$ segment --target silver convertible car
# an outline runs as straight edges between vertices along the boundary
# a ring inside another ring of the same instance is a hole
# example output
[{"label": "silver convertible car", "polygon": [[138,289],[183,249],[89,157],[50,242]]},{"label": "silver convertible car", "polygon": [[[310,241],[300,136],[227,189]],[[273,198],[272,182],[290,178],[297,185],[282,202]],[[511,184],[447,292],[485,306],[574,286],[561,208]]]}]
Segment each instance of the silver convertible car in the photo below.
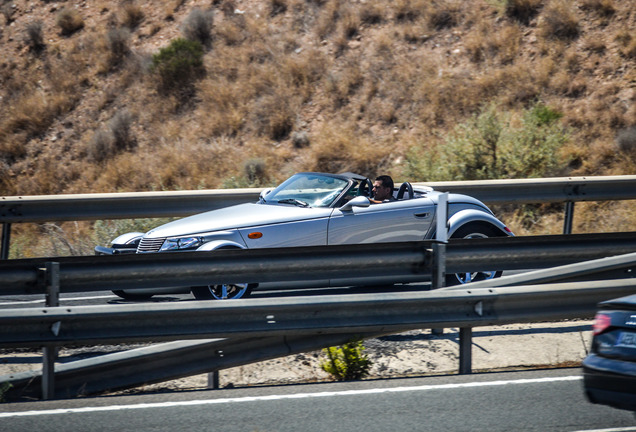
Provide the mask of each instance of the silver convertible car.
[{"label": "silver convertible car", "polygon": [[[437,204],[441,193],[426,187],[415,188],[408,182],[393,190],[393,200],[372,205],[372,182],[366,177],[352,173],[334,174],[303,172],[294,175],[275,188],[262,191],[258,202],[241,204],[180,219],[158,227],[146,233],[134,232],[122,235],[113,240],[110,247],[96,246],[96,254],[128,253],[155,253],[181,251],[208,251],[231,248],[246,249],[414,241],[435,238]],[[502,236],[512,236],[511,231],[479,200],[465,195],[448,194],[448,235],[452,238],[468,238]],[[141,299],[160,294],[191,292],[198,299],[234,299],[248,296],[257,284],[224,284],[206,286],[134,290],[114,290],[115,294],[127,299]],[[446,285],[464,283],[496,277],[502,272],[488,271],[448,275]],[[320,286],[342,286],[342,281],[321,281]],[[355,281],[347,280],[345,285],[355,285]],[[359,285],[368,285],[369,281],[361,280]],[[392,281],[375,281],[386,284]]]}]

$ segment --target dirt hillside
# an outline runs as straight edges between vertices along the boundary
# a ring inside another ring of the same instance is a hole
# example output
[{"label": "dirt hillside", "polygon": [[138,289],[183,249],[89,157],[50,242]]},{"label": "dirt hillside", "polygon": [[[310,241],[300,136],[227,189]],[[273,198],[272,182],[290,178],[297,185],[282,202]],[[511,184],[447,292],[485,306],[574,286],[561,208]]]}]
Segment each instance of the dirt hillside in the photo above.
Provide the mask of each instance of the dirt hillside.
[{"label": "dirt hillside", "polygon": [[[352,171],[371,176],[384,171],[398,181],[411,181],[625,174],[636,173],[636,3],[632,0],[434,0],[213,0],[41,1],[17,0],[0,2],[0,195],[18,195],[237,187],[271,185],[300,170]],[[606,217],[634,222],[636,211],[633,204],[619,204],[600,209]],[[575,230],[586,231],[597,225],[596,217],[578,220]],[[527,215],[513,229],[530,232]]]}]

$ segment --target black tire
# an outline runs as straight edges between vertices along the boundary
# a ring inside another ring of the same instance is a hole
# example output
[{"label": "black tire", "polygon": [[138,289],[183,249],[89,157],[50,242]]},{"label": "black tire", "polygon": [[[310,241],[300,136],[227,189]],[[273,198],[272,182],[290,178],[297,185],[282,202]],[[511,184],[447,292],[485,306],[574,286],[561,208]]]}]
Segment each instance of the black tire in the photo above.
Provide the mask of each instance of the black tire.
[{"label": "black tire", "polygon": [[122,290],[113,290],[112,292],[123,299],[135,301],[139,301],[148,300],[154,295],[150,294],[138,294],[128,293]]},{"label": "black tire", "polygon": [[[479,238],[500,237],[505,235],[497,228],[487,223],[474,222],[461,227],[450,237],[453,238]],[[451,274],[447,274],[445,280],[446,286],[450,286],[464,284],[472,282],[497,278],[501,276],[502,271],[478,271],[476,272]]]},{"label": "black tire", "polygon": [[[192,287],[191,291],[194,297],[198,300],[230,300],[248,297],[253,289],[259,285],[257,284],[222,284]],[[234,247],[222,247],[218,250],[229,249],[238,249]]]},{"label": "black tire", "polygon": [[229,300],[249,297],[253,288],[254,289],[258,284],[220,284],[218,285],[211,285],[199,287],[192,287],[192,293],[197,300]]}]

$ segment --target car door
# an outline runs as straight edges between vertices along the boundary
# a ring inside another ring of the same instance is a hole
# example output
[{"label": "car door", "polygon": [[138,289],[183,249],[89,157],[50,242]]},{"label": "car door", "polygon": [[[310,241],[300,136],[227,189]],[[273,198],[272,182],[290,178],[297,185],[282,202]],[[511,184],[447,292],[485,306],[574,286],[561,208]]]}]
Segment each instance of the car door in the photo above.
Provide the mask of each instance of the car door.
[{"label": "car door", "polygon": [[368,207],[354,207],[349,211],[334,210],[329,222],[327,238],[327,245],[374,243],[423,240],[426,236],[433,220],[435,209],[434,203],[429,198],[417,198],[417,199],[397,201],[378,204],[373,204]]},{"label": "car door", "polygon": [[[368,207],[354,207],[349,211],[335,210],[329,222],[328,235],[328,244],[331,245],[415,241],[426,239],[435,214],[435,206],[429,198],[417,198],[417,199],[392,202],[372,205]],[[335,279],[330,280],[330,286],[373,285],[378,285],[413,282],[422,280],[422,275],[403,276],[399,281],[393,277],[379,278],[362,277]]]}]

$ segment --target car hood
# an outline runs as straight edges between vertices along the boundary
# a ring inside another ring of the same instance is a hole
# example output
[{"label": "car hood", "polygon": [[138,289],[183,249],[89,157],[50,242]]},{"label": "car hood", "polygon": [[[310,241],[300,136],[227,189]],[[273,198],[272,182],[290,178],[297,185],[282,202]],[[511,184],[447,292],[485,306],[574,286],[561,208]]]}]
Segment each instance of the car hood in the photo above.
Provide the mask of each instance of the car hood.
[{"label": "car hood", "polygon": [[161,238],[179,236],[250,227],[304,220],[329,217],[334,209],[328,208],[308,208],[288,205],[278,205],[247,203],[207,212],[180,219],[158,227],[146,233],[145,238]]}]

